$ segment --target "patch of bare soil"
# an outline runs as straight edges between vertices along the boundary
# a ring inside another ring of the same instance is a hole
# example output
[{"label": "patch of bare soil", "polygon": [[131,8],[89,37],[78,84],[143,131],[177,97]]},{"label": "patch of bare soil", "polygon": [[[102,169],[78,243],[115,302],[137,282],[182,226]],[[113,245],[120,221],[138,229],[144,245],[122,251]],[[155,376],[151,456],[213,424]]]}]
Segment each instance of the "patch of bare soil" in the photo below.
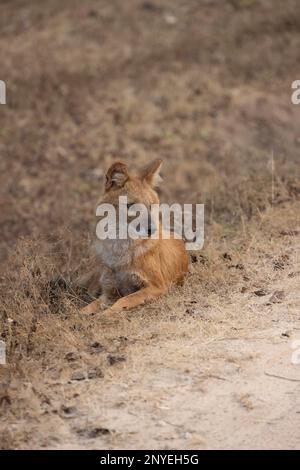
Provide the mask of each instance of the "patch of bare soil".
[{"label": "patch of bare soil", "polygon": [[[15,0],[0,4],[0,79],[7,81],[7,105],[0,107],[0,269],[0,333],[7,349],[7,365],[0,365],[0,448],[12,448],[171,448],[300,448],[299,419],[300,364],[297,343],[300,339],[299,256],[300,221],[299,200],[299,107],[290,104],[291,82],[297,79],[300,49],[300,3],[296,0],[228,0],[221,3],[216,0],[110,1],[51,0],[47,2]],[[78,310],[88,300],[86,294],[70,286],[70,279],[85,272],[90,261],[89,242],[93,236],[94,208],[102,188],[104,171],[113,160],[123,158],[130,165],[140,166],[157,157],[164,159],[164,183],[159,190],[162,202],[205,202],[206,232],[204,249],[191,254],[190,270],[183,288],[174,288],[159,300],[124,314],[83,317]]]}]

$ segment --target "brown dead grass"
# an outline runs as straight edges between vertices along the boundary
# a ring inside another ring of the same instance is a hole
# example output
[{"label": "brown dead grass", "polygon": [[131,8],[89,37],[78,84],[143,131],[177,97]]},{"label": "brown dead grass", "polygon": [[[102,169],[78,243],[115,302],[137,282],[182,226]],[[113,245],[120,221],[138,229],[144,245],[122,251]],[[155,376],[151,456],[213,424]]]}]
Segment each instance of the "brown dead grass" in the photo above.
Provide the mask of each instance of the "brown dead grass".
[{"label": "brown dead grass", "polygon": [[[283,262],[282,269],[286,271],[294,266],[295,242],[298,237],[281,235],[282,225],[290,233],[295,233],[300,224],[300,218],[295,216],[298,202],[281,208],[270,208],[230,236],[221,224],[209,225],[206,247],[199,253],[194,253],[189,275],[183,288],[173,288],[168,295],[135,311],[113,316],[98,315],[86,318],[80,315],[79,308],[82,304],[82,296],[71,289],[49,286],[49,280],[65,273],[64,269],[70,256],[66,238],[55,244],[44,241],[21,241],[9,261],[9,269],[2,286],[1,303],[1,332],[7,346],[8,366],[1,368],[1,405],[3,412],[3,448],[25,447],[29,445],[26,429],[38,419],[42,427],[45,440],[48,431],[53,438],[54,429],[43,428],[43,415],[51,413],[52,427],[55,414],[64,415],[65,391],[74,371],[84,372],[85,378],[90,370],[100,369],[105,378],[118,380],[111,364],[118,364],[117,369],[125,367],[131,357],[145,356],[145,349],[149,345],[169,342],[169,359],[164,365],[182,370],[189,369],[190,365],[184,359],[181,343],[185,343],[185,355],[190,356],[185,342],[189,340],[191,349],[195,341],[202,345],[202,353],[197,355],[197,360],[205,364],[207,356],[212,360],[218,361],[225,354],[209,347],[212,342],[232,337],[238,339],[245,338],[255,330],[272,324],[276,317],[254,314],[248,300],[255,297],[256,289],[264,289],[267,293],[269,287],[278,277],[278,271],[273,267],[280,257]],[[222,380],[222,372],[210,367],[202,368],[202,382],[212,377]],[[16,432],[9,432],[8,423],[20,422],[28,423]],[[241,359],[233,353],[227,355],[227,361],[241,367]],[[249,408],[243,397],[236,397],[242,406]],[[291,269],[290,274],[295,276],[296,283],[298,274]],[[149,360],[150,364],[158,359],[153,355]],[[266,309],[267,295],[261,308]]]}]

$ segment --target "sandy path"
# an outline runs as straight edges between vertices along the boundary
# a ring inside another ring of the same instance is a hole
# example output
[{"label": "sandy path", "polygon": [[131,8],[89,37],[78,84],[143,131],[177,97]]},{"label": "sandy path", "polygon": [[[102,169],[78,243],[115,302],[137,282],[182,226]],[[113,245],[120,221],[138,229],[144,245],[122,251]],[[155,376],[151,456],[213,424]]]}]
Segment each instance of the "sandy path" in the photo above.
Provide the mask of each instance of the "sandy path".
[{"label": "sandy path", "polygon": [[[195,331],[192,340],[190,336],[148,344],[134,352],[134,345],[127,366],[116,365],[110,377],[91,383],[79,383],[73,386],[80,398],[76,405],[81,409],[81,415],[61,422],[63,429],[59,430],[64,437],[64,444],[60,441],[53,447],[74,448],[157,448],[166,449],[193,448],[214,449],[249,448],[300,449],[300,364],[292,364],[292,342],[300,338],[299,293],[292,279],[281,279],[275,287],[280,286],[289,292],[289,298],[293,300],[288,307],[280,304],[265,307],[273,325],[266,329],[244,327],[242,318],[240,328],[232,337],[227,334],[217,336],[206,342],[198,341],[199,332]],[[247,306],[240,305],[240,298],[233,299],[242,316]],[[252,314],[261,315],[261,302],[259,298]],[[112,432],[106,434],[105,428]]]},{"label": "sandy path", "polygon": [[[86,406],[86,415],[73,420],[71,428],[85,430],[103,428],[113,430],[113,434],[92,439],[85,439],[84,430],[80,437],[65,429],[66,442],[54,447],[65,448],[157,448],[166,449],[193,448],[216,449],[247,448],[300,449],[300,367],[291,365],[291,353],[290,340],[281,338],[281,333],[287,325],[282,324],[273,329],[262,332],[257,339],[221,341],[216,348],[228,359],[217,361],[220,375],[208,377],[201,375],[201,367],[195,353],[194,362],[190,364],[190,370],[184,373],[182,364],[178,364],[178,369],[163,367],[161,360],[153,363],[150,371],[141,378],[141,371],[138,364],[133,364],[126,372],[126,379],[120,374],[118,384],[110,383],[93,391]],[[266,372],[292,379],[288,380],[267,376]],[[239,366],[235,361],[228,361],[229,353],[238,358]],[[167,346],[160,350],[162,358],[167,349]],[[213,361],[207,361],[204,367],[208,368]],[[70,419],[67,425],[69,429]]]}]

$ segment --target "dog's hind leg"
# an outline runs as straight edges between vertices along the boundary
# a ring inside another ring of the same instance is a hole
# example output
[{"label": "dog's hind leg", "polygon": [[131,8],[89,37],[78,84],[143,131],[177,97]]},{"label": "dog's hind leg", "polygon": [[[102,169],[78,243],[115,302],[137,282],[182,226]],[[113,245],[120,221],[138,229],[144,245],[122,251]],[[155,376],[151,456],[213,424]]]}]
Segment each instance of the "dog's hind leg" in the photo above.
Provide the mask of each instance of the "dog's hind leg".
[{"label": "dog's hind leg", "polygon": [[118,300],[110,307],[106,309],[103,313],[116,313],[125,310],[130,309],[143,304],[147,301],[157,298],[166,292],[167,289],[163,287],[159,288],[152,286],[147,287],[143,288],[138,291],[128,295]]}]

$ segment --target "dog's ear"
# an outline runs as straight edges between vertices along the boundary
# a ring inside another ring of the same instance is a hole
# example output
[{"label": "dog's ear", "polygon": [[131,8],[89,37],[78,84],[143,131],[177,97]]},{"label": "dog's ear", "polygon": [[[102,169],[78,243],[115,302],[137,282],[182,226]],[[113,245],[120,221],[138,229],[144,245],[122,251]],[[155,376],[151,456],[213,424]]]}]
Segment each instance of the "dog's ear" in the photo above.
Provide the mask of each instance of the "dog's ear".
[{"label": "dog's ear", "polygon": [[128,170],[126,164],[125,164],[121,162],[117,162],[113,164],[112,164],[110,168],[108,170],[106,174],[105,191],[109,191],[111,189],[117,189],[123,187],[129,177]]},{"label": "dog's ear", "polygon": [[162,160],[158,159],[152,162],[143,169],[141,173],[142,180],[146,181],[149,184],[153,187],[159,186],[158,185],[162,179],[159,173],[162,165]]}]

